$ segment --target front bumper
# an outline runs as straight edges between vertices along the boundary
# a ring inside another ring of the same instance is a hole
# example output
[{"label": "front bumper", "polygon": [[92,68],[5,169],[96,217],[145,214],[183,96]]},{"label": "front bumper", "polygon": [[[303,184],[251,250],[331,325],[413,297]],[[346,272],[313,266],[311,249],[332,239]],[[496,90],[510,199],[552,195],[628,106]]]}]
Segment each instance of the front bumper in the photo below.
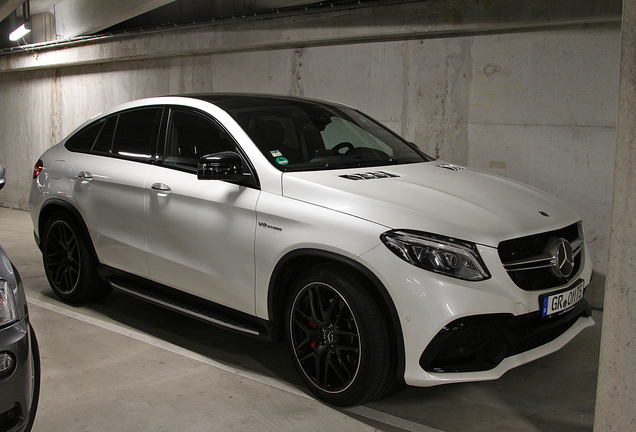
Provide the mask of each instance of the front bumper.
[{"label": "front bumper", "polygon": [[430,343],[420,358],[419,363],[423,370],[430,373],[487,371],[496,368],[505,358],[512,357],[536,349],[557,339],[573,327],[580,318],[592,318],[592,308],[584,297],[573,310],[561,316],[545,318],[538,312],[517,316],[506,314],[496,314],[466,317],[458,319],[443,328]]},{"label": "front bumper", "polygon": [[[403,370],[398,371],[405,384],[416,386],[432,386],[449,383],[490,380],[500,378],[506,371],[559,350],[585,328],[594,324],[588,302],[583,298],[574,309],[562,315],[546,318],[540,317],[540,298],[565,288],[559,287],[536,291],[525,291],[516,286],[505,270],[495,248],[478,246],[480,254],[492,276],[485,281],[473,282],[451,278],[414,267],[380,246],[361,256],[358,260],[377,275],[393,299],[403,337]],[[583,262],[573,279],[588,286],[591,276],[591,263],[586,252]]]},{"label": "front bumper", "polygon": [[8,353],[14,358],[15,364],[8,372],[0,378],[0,412],[0,432],[15,432],[22,431],[28,421],[35,390],[33,378],[34,374],[34,362],[31,358],[32,354],[31,345],[30,326],[26,318],[7,328],[0,330],[0,353]]}]

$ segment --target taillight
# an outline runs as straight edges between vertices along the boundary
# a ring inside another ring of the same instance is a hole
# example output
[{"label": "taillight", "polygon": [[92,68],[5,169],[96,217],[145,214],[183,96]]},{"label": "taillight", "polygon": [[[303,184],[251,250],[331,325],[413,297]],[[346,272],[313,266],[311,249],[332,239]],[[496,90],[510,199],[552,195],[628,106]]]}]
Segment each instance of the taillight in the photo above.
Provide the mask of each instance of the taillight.
[{"label": "taillight", "polygon": [[33,179],[36,179],[39,175],[41,172],[43,168],[43,162],[40,160],[38,160],[35,165],[33,171]]}]

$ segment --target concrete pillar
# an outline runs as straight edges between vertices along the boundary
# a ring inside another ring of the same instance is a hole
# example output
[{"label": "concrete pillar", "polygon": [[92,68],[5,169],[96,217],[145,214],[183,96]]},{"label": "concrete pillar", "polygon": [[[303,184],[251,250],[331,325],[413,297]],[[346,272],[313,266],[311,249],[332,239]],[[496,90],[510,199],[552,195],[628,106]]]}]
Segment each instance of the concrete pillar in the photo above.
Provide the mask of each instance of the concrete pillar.
[{"label": "concrete pillar", "polygon": [[624,0],[623,7],[621,69],[619,92],[613,203],[608,275],[606,289],[595,420],[594,430],[598,432],[609,431],[636,431],[636,264],[634,260],[636,256],[636,0]]}]

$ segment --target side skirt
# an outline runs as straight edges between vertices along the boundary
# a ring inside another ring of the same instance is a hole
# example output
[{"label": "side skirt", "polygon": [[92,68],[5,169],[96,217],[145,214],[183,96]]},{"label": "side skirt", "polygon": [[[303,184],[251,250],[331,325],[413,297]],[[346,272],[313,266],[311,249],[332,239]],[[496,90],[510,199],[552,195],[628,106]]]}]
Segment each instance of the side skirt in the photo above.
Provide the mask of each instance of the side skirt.
[{"label": "side skirt", "polygon": [[275,341],[279,339],[276,323],[258,318],[194,296],[154,282],[110,268],[102,268],[99,273],[115,290],[197,319],[216,326],[261,339]]}]

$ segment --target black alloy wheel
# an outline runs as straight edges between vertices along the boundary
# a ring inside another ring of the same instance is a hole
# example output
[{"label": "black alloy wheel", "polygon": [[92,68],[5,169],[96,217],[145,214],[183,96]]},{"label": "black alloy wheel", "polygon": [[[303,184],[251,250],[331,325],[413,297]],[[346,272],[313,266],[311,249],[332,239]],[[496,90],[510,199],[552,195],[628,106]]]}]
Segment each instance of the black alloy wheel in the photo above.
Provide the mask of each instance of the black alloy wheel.
[{"label": "black alloy wheel", "polygon": [[357,323],[348,304],[331,286],[318,282],[305,286],[298,295],[292,309],[291,335],[296,359],[301,366],[306,376],[321,390],[328,393],[337,393],[347,389],[358,374],[360,354],[360,340]]},{"label": "black alloy wheel", "polygon": [[374,301],[359,278],[343,266],[325,266],[321,265],[308,270],[297,282],[287,310],[287,334],[293,361],[301,377],[316,396],[330,404],[344,406],[364,403],[379,397],[391,388],[394,381],[394,364],[390,344],[383,317]]},{"label": "black alloy wheel", "polygon": [[65,220],[57,220],[50,225],[47,233],[45,246],[44,246],[47,269],[51,276],[51,285],[62,294],[68,295],[76,289],[79,282],[81,258],[76,235]]},{"label": "black alloy wheel", "polygon": [[77,223],[65,213],[56,213],[49,220],[44,231],[43,248],[43,259],[46,276],[53,290],[59,298],[68,303],[80,302],[103,297],[109,294],[112,289],[100,279],[97,273],[97,263]]}]

